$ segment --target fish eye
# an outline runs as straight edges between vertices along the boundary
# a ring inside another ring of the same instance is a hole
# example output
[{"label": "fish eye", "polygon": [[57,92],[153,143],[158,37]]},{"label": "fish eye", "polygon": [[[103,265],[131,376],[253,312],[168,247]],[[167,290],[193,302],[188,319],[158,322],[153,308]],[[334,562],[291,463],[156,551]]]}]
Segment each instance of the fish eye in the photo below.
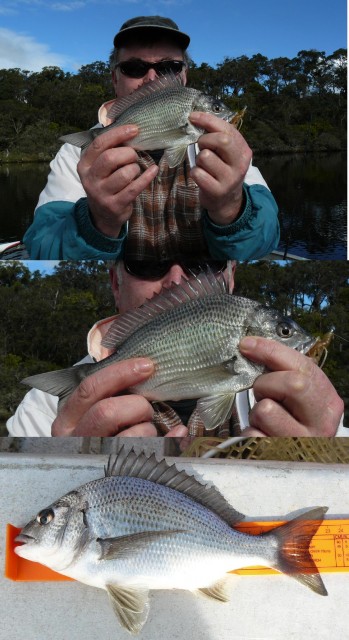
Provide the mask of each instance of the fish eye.
[{"label": "fish eye", "polygon": [[52,521],[54,517],[54,513],[53,509],[49,508],[50,509],[45,509],[40,512],[39,513],[36,517],[37,522],[41,525],[46,525]]},{"label": "fish eye", "polygon": [[221,105],[217,102],[213,104],[212,109],[215,113],[220,113],[221,111]]},{"label": "fish eye", "polygon": [[294,330],[292,326],[286,322],[282,322],[277,325],[276,330],[277,334],[282,338],[288,338],[292,336],[294,332]]}]

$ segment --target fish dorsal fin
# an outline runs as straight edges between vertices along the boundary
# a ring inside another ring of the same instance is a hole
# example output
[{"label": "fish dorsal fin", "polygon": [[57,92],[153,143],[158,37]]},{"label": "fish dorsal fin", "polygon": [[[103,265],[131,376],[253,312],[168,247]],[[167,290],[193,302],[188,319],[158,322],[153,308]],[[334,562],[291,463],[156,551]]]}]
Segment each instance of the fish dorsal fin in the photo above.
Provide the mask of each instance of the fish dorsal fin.
[{"label": "fish dorsal fin", "polygon": [[141,86],[129,95],[123,98],[118,98],[108,111],[107,116],[109,119],[114,121],[129,108],[142,100],[147,99],[155,93],[161,92],[169,89],[170,88],[176,88],[183,87],[183,83],[180,76],[177,76],[172,73],[165,76],[162,76],[146,84]]},{"label": "fish dorsal fin", "polygon": [[187,279],[183,278],[179,284],[174,284],[169,288],[163,288],[160,293],[155,296],[136,309],[128,311],[120,316],[113,322],[101,344],[106,348],[114,350],[127,339],[130,335],[156,317],[175,308],[187,302],[212,295],[227,293],[227,288],[222,274],[216,275],[208,268],[197,275],[192,275]]},{"label": "fish dorsal fin", "polygon": [[135,635],[142,629],[147,619],[149,611],[149,605],[148,590],[141,587],[128,587],[117,585],[107,584],[106,587],[113,609],[121,624],[125,628],[131,633]]},{"label": "fish dorsal fin", "polygon": [[148,457],[145,453],[137,454],[133,449],[127,453],[123,446],[115,459],[111,455],[105,472],[106,477],[119,476],[136,477],[169,487],[184,494],[214,512],[231,526],[244,519],[245,516],[234,509],[214,486],[205,484],[193,475],[189,475],[185,470],[179,471],[175,464],[169,465],[165,459],[158,461],[154,453]]}]

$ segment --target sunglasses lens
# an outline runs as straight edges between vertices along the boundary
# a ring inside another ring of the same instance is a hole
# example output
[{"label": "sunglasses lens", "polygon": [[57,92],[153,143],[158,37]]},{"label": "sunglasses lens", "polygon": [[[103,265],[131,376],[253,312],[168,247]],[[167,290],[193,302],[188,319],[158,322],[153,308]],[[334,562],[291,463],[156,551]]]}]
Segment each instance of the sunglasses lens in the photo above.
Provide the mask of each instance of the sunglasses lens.
[{"label": "sunglasses lens", "polygon": [[[135,261],[130,261],[124,260],[124,266],[127,273],[136,277],[147,280],[158,280],[165,276],[175,263],[168,261],[161,263],[157,262]],[[179,263],[186,275],[196,275],[205,270],[205,264],[196,262],[194,263],[186,262],[184,265]],[[208,264],[209,268],[215,273],[221,273],[226,267],[226,261],[210,261]]]},{"label": "sunglasses lens", "polygon": [[172,73],[176,75],[180,73],[182,70],[184,66],[184,61],[170,60],[169,61],[165,61],[157,63],[154,67],[158,74],[165,75]]},{"label": "sunglasses lens", "polygon": [[131,61],[126,61],[119,64],[120,69],[123,74],[129,77],[134,78],[140,78],[145,76],[148,70],[148,65],[141,60],[129,60]]},{"label": "sunglasses lens", "polygon": [[127,60],[129,61],[122,62],[117,65],[123,74],[129,77],[138,79],[144,77],[151,67],[160,75],[165,75],[172,73],[176,75],[181,72],[185,64],[183,61],[173,60],[164,61],[156,63],[148,63],[142,60]]},{"label": "sunglasses lens", "polygon": [[127,273],[136,277],[143,279],[156,280],[162,278],[168,272],[171,267],[172,263],[166,261],[162,263],[142,261],[132,261],[124,260],[124,266]]}]

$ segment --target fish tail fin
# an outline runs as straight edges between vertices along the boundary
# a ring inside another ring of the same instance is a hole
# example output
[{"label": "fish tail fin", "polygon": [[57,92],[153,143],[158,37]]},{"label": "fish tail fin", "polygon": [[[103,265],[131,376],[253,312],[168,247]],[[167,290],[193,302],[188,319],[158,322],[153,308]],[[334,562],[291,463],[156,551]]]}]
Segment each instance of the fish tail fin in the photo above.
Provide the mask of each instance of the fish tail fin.
[{"label": "fish tail fin", "polygon": [[66,401],[67,399],[78,386],[83,379],[92,373],[91,367],[93,367],[93,363],[86,363],[69,368],[35,375],[25,378],[21,382],[29,386],[59,397],[59,402]]},{"label": "fish tail fin", "polygon": [[327,595],[327,591],[313,559],[310,553],[309,549],[312,538],[319,527],[327,510],[327,507],[317,507],[308,511],[289,522],[265,534],[267,536],[276,538],[278,547],[277,554],[277,562],[274,566],[276,569],[294,578],[315,592],[321,595]]},{"label": "fish tail fin", "polygon": [[88,147],[91,142],[93,141],[96,136],[91,130],[84,131],[65,135],[60,137],[59,140],[63,142],[68,143],[72,145],[80,148],[83,150]]}]

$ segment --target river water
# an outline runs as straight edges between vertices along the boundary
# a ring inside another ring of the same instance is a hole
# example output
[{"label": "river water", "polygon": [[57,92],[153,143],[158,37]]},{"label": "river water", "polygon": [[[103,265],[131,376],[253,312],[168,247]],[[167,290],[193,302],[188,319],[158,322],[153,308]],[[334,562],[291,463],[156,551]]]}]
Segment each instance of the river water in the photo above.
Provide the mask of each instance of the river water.
[{"label": "river water", "polygon": [[[346,190],[347,177],[346,158],[344,154],[333,153],[317,155],[311,154],[305,155],[259,156],[254,159],[254,163],[261,171],[278,203],[280,212],[281,239],[279,250],[312,259],[340,260],[347,258],[347,213]],[[44,187],[49,169],[47,164],[34,163],[17,165],[0,165],[0,192],[1,196],[0,243],[22,238],[25,231],[32,221],[33,213],[40,192]]]}]

